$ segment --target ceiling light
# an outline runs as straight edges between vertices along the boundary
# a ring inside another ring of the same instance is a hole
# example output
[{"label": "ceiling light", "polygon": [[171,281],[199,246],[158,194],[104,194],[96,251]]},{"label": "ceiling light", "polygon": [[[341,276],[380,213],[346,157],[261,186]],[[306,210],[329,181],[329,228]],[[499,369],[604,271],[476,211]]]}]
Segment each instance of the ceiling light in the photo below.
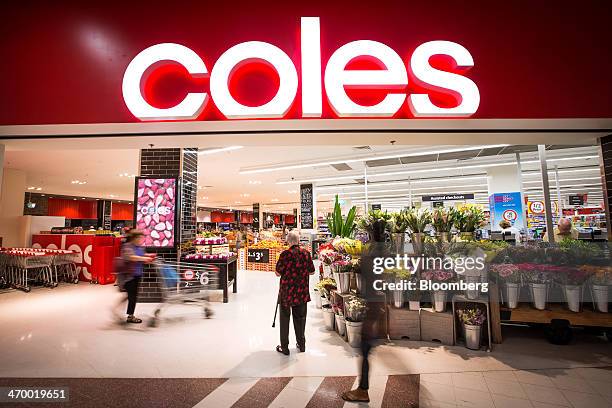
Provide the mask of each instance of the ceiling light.
[{"label": "ceiling light", "polygon": [[277,202],[280,200],[277,198],[272,198],[271,201],[273,202]]},{"label": "ceiling light", "polygon": [[[487,184],[472,184],[474,185],[446,186],[422,187],[419,188],[409,189],[400,188],[402,189],[375,190],[368,191],[368,195],[373,194],[387,192],[398,192],[402,191],[411,192],[429,190],[438,190],[444,188],[448,190],[451,189],[457,189],[473,187],[487,187]],[[340,195],[345,196],[359,194],[364,194],[363,191],[355,191],[357,192],[339,193],[335,192],[331,193],[324,193],[318,195],[320,196],[329,196]]]},{"label": "ceiling light", "polygon": [[487,148],[504,147],[510,145],[504,144],[499,145],[473,146],[463,146],[455,148],[445,149],[440,149],[431,151],[427,151],[407,153],[397,153],[389,155],[372,155],[359,158],[339,159],[299,164],[273,166],[267,167],[263,167],[256,169],[251,169],[241,170],[239,174],[249,174],[291,169],[308,168],[319,166],[346,163],[363,162],[373,160],[382,160],[396,158],[425,156],[433,154],[439,154],[456,152],[480,150]]},{"label": "ceiling light", "polygon": [[116,195],[110,194],[109,193],[109,197],[113,198],[117,196]]},{"label": "ceiling light", "polygon": [[30,190],[34,190],[36,188],[34,187],[29,187],[26,189]]},{"label": "ceiling light", "polygon": [[[408,185],[428,183],[453,181],[474,180],[479,180],[486,179],[487,175],[482,175],[478,176],[472,176],[466,177],[460,176],[444,178],[420,179],[412,180],[392,181],[368,182],[368,188],[396,185]],[[356,188],[362,190],[365,188],[365,184],[353,184],[349,185],[342,185],[318,186],[317,191],[326,190],[334,190],[352,188]]]},{"label": "ceiling light", "polygon": [[261,181],[257,180],[252,180],[248,182],[249,184],[254,185],[258,185],[262,183]]},{"label": "ceiling light", "polygon": [[228,146],[226,147],[209,149],[205,150],[202,150],[197,153],[200,155],[208,155],[223,152],[231,151],[241,149],[245,146]]}]

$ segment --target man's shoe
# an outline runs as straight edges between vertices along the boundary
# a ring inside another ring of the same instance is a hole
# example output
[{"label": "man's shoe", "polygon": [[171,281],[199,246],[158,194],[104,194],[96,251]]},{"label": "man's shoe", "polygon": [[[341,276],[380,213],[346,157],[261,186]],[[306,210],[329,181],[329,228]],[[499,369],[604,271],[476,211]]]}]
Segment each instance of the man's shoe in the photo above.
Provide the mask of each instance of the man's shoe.
[{"label": "man's shoe", "polygon": [[300,346],[299,344],[296,344],[296,346],[300,353],[301,352],[305,352],[305,345]]},{"label": "man's shoe", "polygon": [[342,399],[349,402],[368,402],[370,401],[368,391],[360,388],[350,391],[346,392],[342,395]]}]

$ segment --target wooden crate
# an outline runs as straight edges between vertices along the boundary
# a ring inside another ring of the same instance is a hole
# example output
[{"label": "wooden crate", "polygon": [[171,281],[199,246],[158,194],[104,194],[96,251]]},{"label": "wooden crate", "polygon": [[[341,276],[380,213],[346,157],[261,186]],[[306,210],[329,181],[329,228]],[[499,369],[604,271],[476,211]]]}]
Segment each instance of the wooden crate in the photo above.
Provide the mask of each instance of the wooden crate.
[{"label": "wooden crate", "polygon": [[387,306],[387,322],[389,338],[392,339],[396,339],[421,340],[420,323],[420,316],[419,311],[412,311],[408,309],[397,309],[391,306]]},{"label": "wooden crate", "polygon": [[420,322],[421,340],[426,341],[435,341],[447,345],[454,345],[454,318],[452,312],[437,313],[430,309],[422,308],[420,312]]}]

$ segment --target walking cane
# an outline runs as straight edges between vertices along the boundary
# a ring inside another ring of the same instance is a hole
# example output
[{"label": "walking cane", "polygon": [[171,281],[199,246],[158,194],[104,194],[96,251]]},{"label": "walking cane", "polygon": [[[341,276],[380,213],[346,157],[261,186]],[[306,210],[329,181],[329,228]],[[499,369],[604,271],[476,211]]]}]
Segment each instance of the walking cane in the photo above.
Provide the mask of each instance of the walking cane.
[{"label": "walking cane", "polygon": [[272,328],[275,328],[276,319],[278,310],[279,302],[280,290],[280,286],[279,288],[279,293],[277,297],[277,302],[275,308],[274,319],[272,324]]}]

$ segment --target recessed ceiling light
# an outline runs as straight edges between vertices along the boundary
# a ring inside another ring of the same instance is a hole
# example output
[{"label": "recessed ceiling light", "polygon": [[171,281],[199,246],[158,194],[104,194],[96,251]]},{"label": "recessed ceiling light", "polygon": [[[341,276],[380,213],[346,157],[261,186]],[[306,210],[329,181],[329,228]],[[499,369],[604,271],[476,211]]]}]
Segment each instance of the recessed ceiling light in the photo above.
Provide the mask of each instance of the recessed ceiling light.
[{"label": "recessed ceiling light", "polygon": [[200,151],[199,150],[198,154],[203,155],[208,155],[223,152],[231,151],[241,149],[244,147],[242,146],[228,146],[226,147],[209,149]]},{"label": "recessed ceiling light", "polygon": [[274,198],[270,200],[273,202],[277,202],[280,200],[278,198]]},{"label": "recessed ceiling light", "polygon": [[257,185],[262,183],[261,181],[257,180],[251,180],[250,179],[249,184],[253,185]]}]

